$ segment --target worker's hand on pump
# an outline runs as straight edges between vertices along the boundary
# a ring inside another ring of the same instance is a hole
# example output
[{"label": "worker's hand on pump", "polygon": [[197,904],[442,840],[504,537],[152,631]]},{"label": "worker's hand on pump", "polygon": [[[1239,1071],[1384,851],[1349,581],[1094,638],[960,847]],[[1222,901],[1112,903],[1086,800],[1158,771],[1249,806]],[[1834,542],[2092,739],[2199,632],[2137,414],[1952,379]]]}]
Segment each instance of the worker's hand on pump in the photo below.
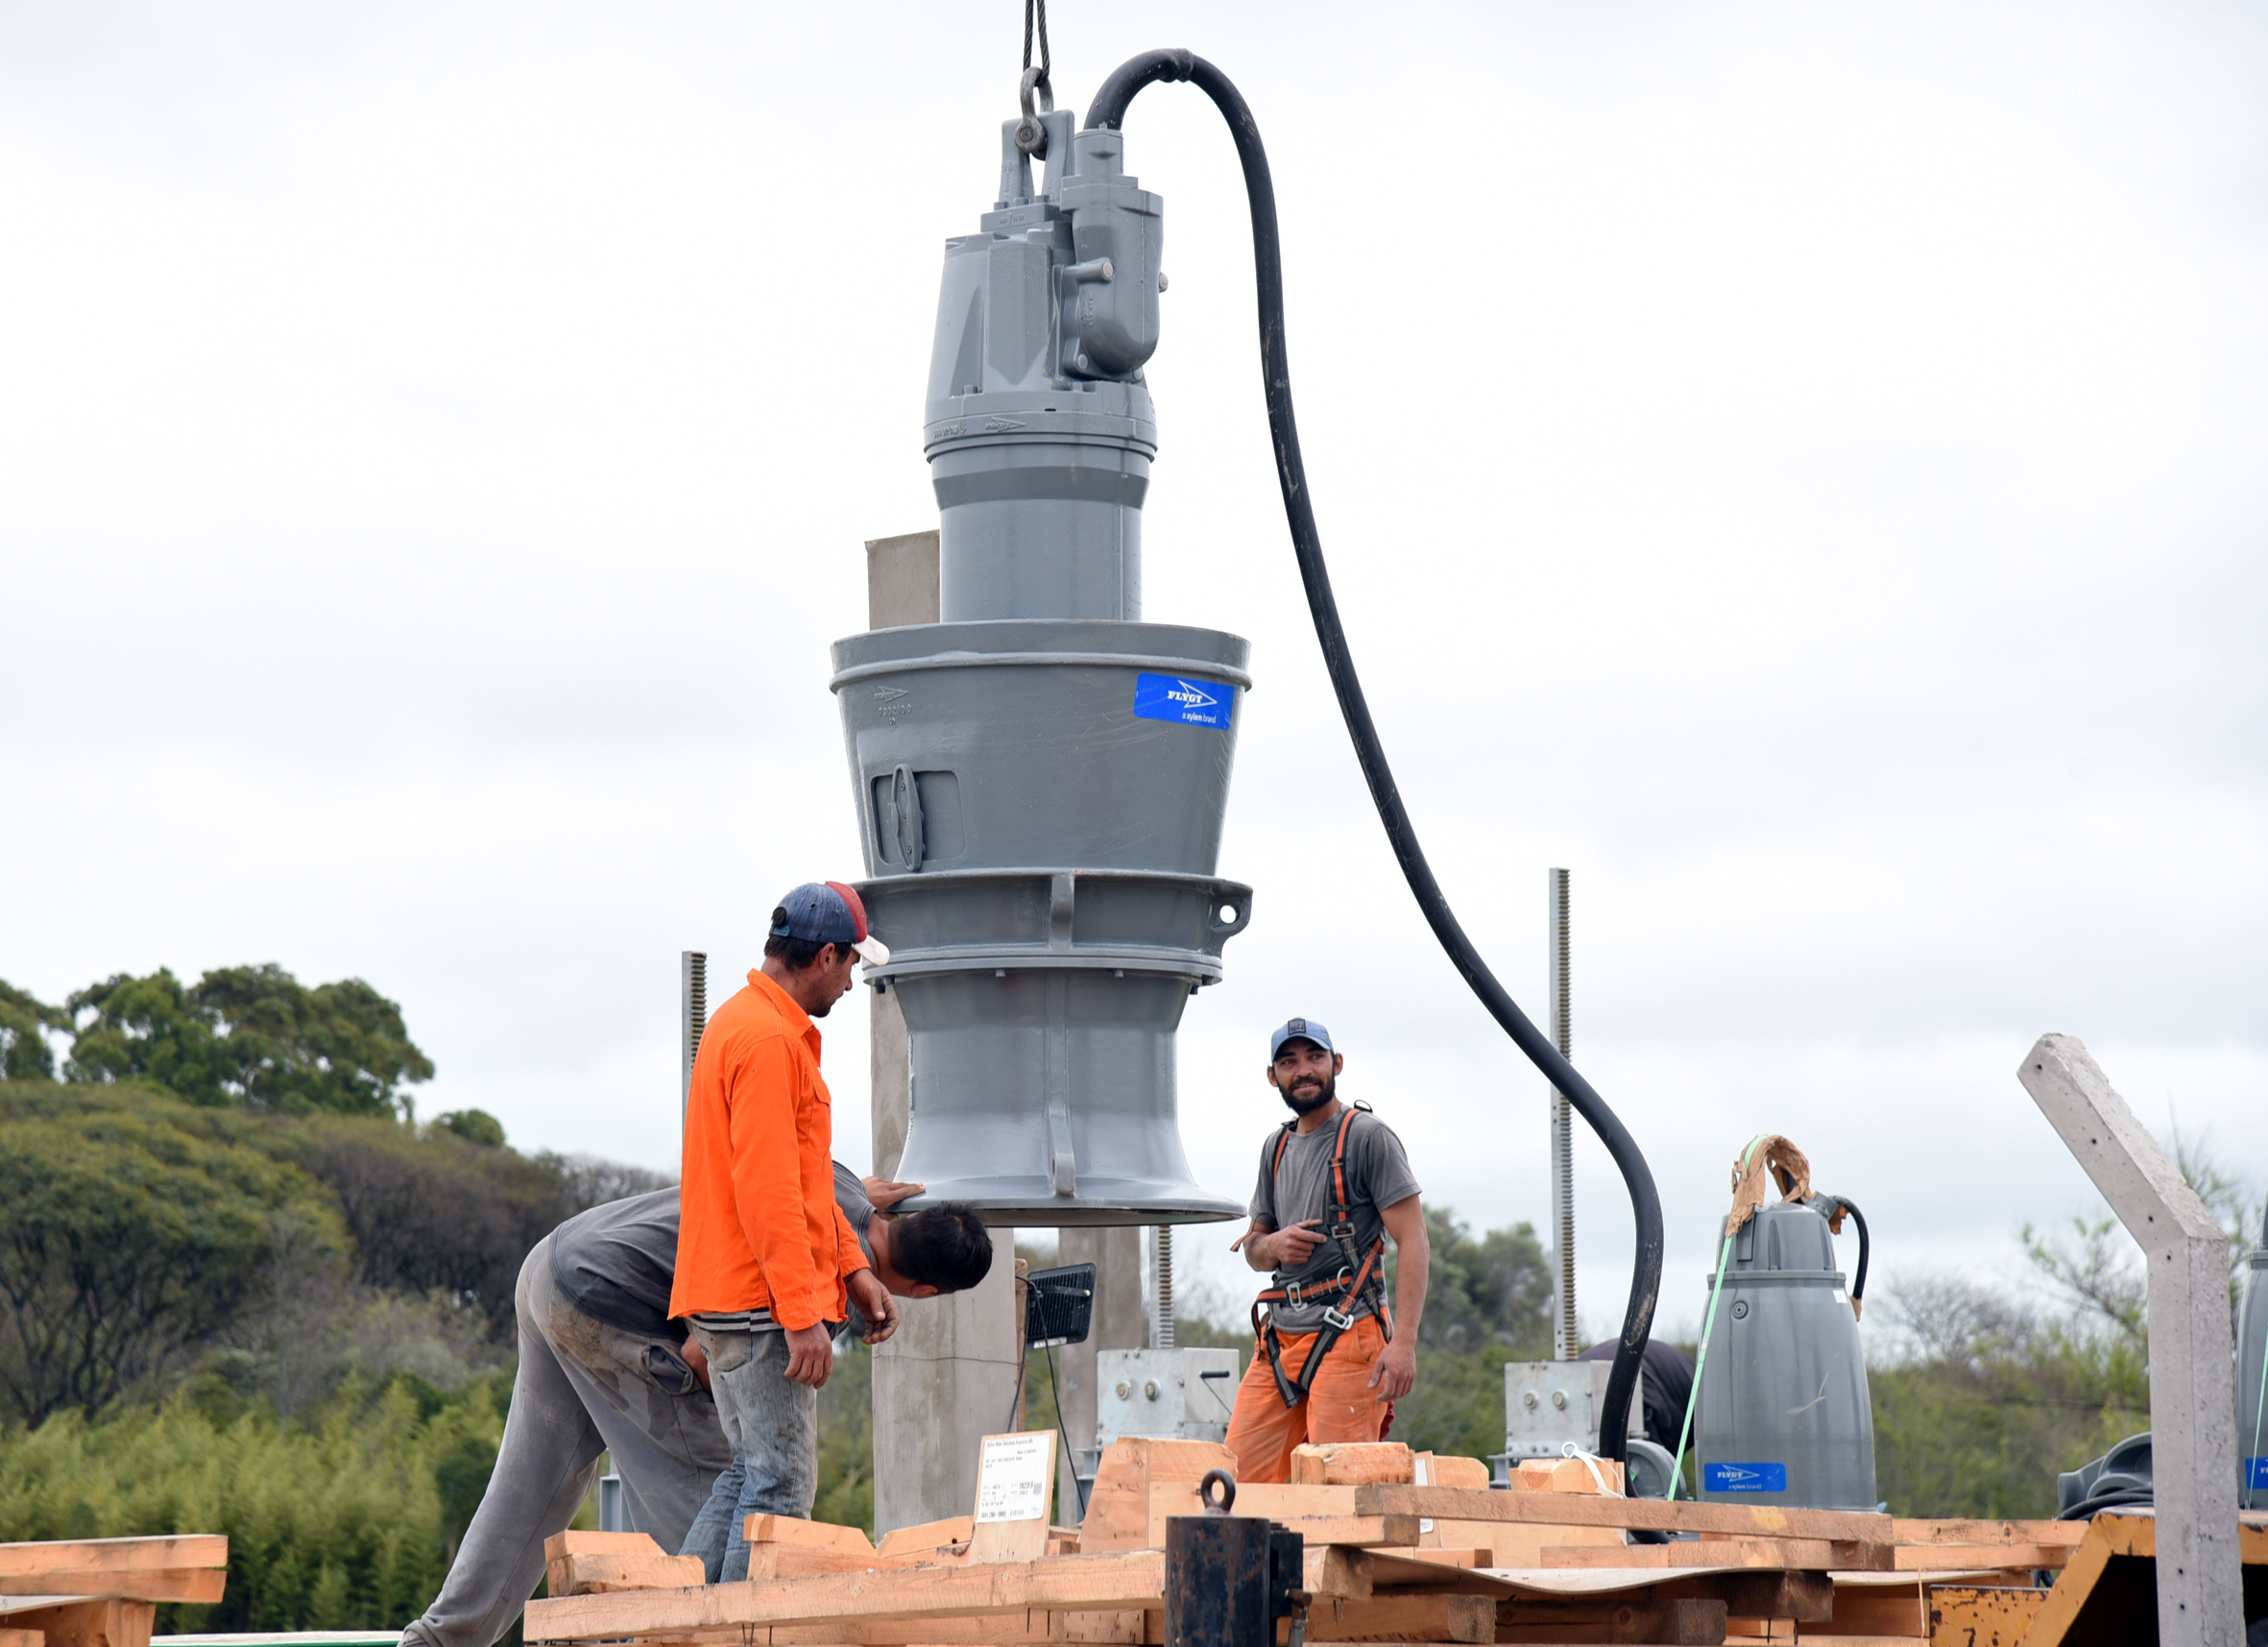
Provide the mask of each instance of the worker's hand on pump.
[{"label": "worker's hand on pump", "polygon": [[1277,1270],[1293,1270],[1307,1263],[1314,1251],[1327,1240],[1320,1227],[1322,1219],[1304,1220],[1264,1237],[1257,1245],[1262,1247],[1269,1268]]},{"label": "worker's hand on pump", "polygon": [[1415,1382],[1414,1343],[1406,1338],[1397,1338],[1389,1342],[1373,1362],[1368,1383],[1376,1400],[1389,1402],[1399,1400],[1410,1393]]},{"label": "worker's hand on pump", "polygon": [[805,1328],[786,1330],[785,1339],[790,1354],[786,1374],[789,1380],[816,1390],[823,1387],[832,1371],[832,1354],[831,1336],[823,1322],[816,1322]]},{"label": "worker's hand on pump", "polygon": [[879,1211],[884,1211],[902,1201],[924,1192],[926,1185],[916,1182],[905,1182],[872,1176],[861,1179],[864,1192],[870,1203]]},{"label": "worker's hand on pump", "polygon": [[879,1344],[890,1338],[900,1323],[899,1312],[893,1298],[871,1268],[858,1270],[846,1278],[845,1286],[849,1296],[868,1323],[863,1342],[870,1345]]}]

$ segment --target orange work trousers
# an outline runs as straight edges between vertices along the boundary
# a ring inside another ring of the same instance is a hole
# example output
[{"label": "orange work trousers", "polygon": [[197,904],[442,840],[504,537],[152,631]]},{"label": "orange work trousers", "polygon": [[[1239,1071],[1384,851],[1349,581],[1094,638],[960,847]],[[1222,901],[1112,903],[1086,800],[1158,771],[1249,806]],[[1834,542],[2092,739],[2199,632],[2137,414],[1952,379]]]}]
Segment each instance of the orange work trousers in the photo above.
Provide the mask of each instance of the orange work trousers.
[{"label": "orange work trousers", "polygon": [[[1319,1367],[1306,1397],[1293,1407],[1285,1407],[1263,1343],[1258,1344],[1238,1393],[1225,1443],[1237,1459],[1239,1483],[1288,1483],[1292,1450],[1300,1444],[1378,1441],[1389,1405],[1368,1383],[1372,1366],[1387,1342],[1376,1314],[1364,1316],[1339,1337]],[[1278,1334],[1285,1375],[1297,1382],[1319,1334]]]}]

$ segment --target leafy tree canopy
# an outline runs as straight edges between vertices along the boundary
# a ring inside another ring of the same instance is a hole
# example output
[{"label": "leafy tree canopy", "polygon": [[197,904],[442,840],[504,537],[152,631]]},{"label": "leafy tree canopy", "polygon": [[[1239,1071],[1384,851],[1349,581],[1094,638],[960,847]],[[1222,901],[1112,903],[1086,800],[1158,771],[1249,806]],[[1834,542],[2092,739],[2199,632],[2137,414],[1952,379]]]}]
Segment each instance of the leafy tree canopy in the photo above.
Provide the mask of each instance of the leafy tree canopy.
[{"label": "leafy tree canopy", "polygon": [[54,1054],[43,1031],[68,1029],[68,1015],[60,1009],[43,1005],[32,996],[0,979],[0,1079],[51,1079],[55,1072]]},{"label": "leafy tree canopy", "polygon": [[[349,979],[309,988],[275,963],[212,970],[186,987],[166,968],[141,978],[122,973],[72,994],[60,1014],[12,990],[0,997],[0,1012],[69,1029],[75,1034],[63,1074],[74,1083],[146,1082],[202,1106],[235,1104],[269,1112],[390,1115],[411,1102],[402,1086],[432,1078],[435,1066],[407,1037],[399,1007],[361,980]],[[46,1046],[36,1032],[13,1031],[4,1051],[12,1078],[52,1074],[36,1064]],[[40,1050],[24,1053],[20,1074],[12,1061],[32,1042]]]},{"label": "leafy tree canopy", "polygon": [[344,1248],[346,1237],[336,1211],[317,1181],[259,1145],[203,1123],[204,1111],[146,1094],[62,1113],[55,1103],[0,1102],[0,1410],[33,1423],[65,1408],[94,1413],[152,1387],[200,1343],[229,1328],[252,1298],[264,1255],[282,1229],[299,1241]]},{"label": "leafy tree canopy", "polygon": [[445,1113],[434,1118],[433,1127],[470,1143],[485,1147],[501,1148],[505,1145],[505,1132],[500,1121],[485,1110],[472,1108]]}]

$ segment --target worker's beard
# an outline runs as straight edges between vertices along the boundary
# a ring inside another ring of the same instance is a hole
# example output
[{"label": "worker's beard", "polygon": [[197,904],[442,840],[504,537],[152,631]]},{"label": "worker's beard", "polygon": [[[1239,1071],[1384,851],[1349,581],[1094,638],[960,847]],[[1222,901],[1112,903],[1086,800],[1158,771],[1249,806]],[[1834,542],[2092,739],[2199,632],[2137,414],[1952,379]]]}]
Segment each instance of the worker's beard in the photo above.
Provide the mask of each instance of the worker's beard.
[{"label": "worker's beard", "polygon": [[[1289,1086],[1278,1089],[1282,1100],[1296,1115],[1304,1117],[1329,1104],[1335,1097],[1336,1076],[1311,1078],[1302,1076]],[[1301,1090],[1309,1085],[1311,1079],[1320,1083],[1308,1090]]]}]

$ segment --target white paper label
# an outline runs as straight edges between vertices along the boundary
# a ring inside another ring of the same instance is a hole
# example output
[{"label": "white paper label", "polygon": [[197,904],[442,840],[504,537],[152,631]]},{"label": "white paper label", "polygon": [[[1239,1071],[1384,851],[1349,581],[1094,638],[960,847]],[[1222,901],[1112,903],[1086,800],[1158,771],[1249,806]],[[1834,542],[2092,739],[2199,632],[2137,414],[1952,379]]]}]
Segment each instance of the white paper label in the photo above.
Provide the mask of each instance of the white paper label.
[{"label": "white paper label", "polygon": [[1050,1436],[1042,1430],[1021,1434],[986,1438],[982,1444],[976,1521],[981,1523],[1045,1519],[1050,1504]]},{"label": "white paper label", "polygon": [[[1422,1454],[1413,1457],[1413,1484],[1420,1486],[1430,1485],[1430,1459]],[[1435,1533],[1435,1519],[1430,1517],[1420,1517],[1419,1529],[1421,1536]]]}]

